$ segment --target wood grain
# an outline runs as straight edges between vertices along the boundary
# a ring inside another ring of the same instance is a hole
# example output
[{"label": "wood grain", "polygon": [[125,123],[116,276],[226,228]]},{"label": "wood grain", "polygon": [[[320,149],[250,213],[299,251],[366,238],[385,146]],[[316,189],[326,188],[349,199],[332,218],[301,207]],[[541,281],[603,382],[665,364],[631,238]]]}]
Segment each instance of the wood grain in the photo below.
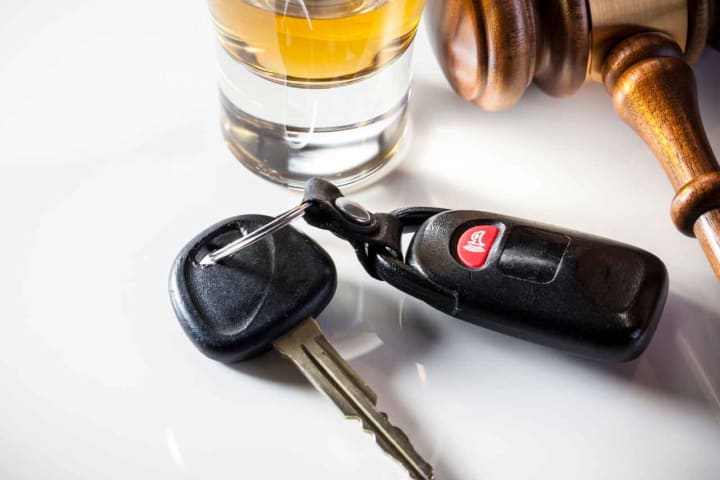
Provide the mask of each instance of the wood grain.
[{"label": "wood grain", "polygon": [[707,44],[720,45],[720,0],[573,0],[429,0],[428,12],[431,39],[441,66],[451,85],[464,98],[487,110],[500,110],[512,107],[519,101],[533,79],[549,95],[564,96],[574,93],[588,78],[601,79],[612,96],[616,111],[647,143],[661,162],[676,192],[671,209],[672,220],[682,232],[697,237],[716,273],[720,277],[720,181],[718,163],[711,149],[699,114],[695,80],[689,64],[699,57]]},{"label": "wood grain", "polygon": [[537,45],[536,19],[533,2],[513,0],[480,0],[482,15],[485,27],[485,45],[487,54],[486,87],[473,101],[482,108],[492,111],[503,110],[516,104],[520,99],[531,82],[534,73]]},{"label": "wood grain", "polygon": [[686,234],[697,236],[716,274],[720,279],[720,181],[720,169],[705,133],[699,113],[696,84],[692,70],[683,59],[679,48],[667,36],[649,33],[631,37],[622,42],[611,51],[604,64],[603,75],[605,86],[611,94],[616,111],[647,143],[660,161],[678,195],[673,202],[671,214],[678,228]]},{"label": "wood grain", "polygon": [[710,33],[712,15],[711,8],[714,0],[688,0],[688,38],[685,53],[685,57],[689,63],[694,63],[700,57],[708,41],[708,37]]},{"label": "wood grain", "polygon": [[436,0],[429,3],[427,11],[431,41],[444,73],[454,90],[464,98],[486,110],[495,111],[510,108],[518,102],[531,82],[535,70],[537,47],[536,17],[533,0]]},{"label": "wood grain", "polygon": [[584,83],[587,72],[591,42],[589,13],[586,0],[558,0],[551,2],[541,2],[538,9],[540,37],[539,48],[539,59],[534,78],[539,87],[550,95],[558,97],[568,96],[576,92]]}]

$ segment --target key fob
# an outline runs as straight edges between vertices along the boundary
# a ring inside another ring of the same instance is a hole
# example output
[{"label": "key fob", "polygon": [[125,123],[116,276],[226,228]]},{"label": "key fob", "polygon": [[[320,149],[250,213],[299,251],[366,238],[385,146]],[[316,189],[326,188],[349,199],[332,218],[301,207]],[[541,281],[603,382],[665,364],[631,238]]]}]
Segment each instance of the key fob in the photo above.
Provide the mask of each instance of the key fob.
[{"label": "key fob", "polygon": [[238,252],[218,264],[202,266],[199,261],[210,251],[215,250],[266,224],[273,218],[260,215],[244,215],[225,220],[200,233],[183,248],[173,263],[169,283],[170,298],[177,317],[186,334],[201,352],[211,358],[227,363],[231,363],[251,358],[271,348],[274,340],[309,317],[316,317],[330,301],[335,291],[337,281],[334,263],[325,250],[309,237],[292,227],[287,227]]},{"label": "key fob", "polygon": [[655,329],[666,299],[668,284],[666,267],[658,258],[643,250],[606,239],[499,215],[475,211],[446,211],[431,217],[420,225],[408,249],[406,262],[435,292],[428,296],[428,289],[413,292],[412,284],[396,285],[450,315],[504,333],[591,358],[615,361],[629,360],[640,354],[647,345]]}]

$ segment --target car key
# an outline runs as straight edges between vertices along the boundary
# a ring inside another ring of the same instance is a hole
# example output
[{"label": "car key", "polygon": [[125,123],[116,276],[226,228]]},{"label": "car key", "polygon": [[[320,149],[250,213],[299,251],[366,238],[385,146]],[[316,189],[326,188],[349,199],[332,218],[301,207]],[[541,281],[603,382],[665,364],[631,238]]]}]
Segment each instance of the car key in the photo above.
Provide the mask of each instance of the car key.
[{"label": "car key", "polygon": [[[443,209],[414,207],[387,213],[372,213],[346,197],[331,183],[321,179],[312,179],[307,182],[302,203],[269,223],[265,228],[207,254],[202,261],[211,264],[278,229],[300,215],[311,225],[329,231],[351,243],[362,265],[371,276],[384,281],[444,312],[471,323],[596,360],[625,361],[635,358],[646,348],[654,332],[665,302],[668,286],[667,271],[661,260],[644,250],[607,239],[507,216],[477,211],[451,211]],[[402,234],[415,232],[406,254],[401,249]]]},{"label": "car key", "polygon": [[434,478],[433,468],[416,452],[403,432],[389,422],[386,415],[376,410],[376,395],[340,356],[325,337],[314,319],[331,300],[336,288],[336,270],[330,257],[316,242],[292,227],[271,235],[267,235],[247,248],[225,257],[222,262],[202,262],[208,254],[247,236],[249,232],[266,227],[272,218],[258,215],[246,215],[228,219],[205,230],[184,247],[174,262],[170,277],[170,298],[177,317],[185,332],[198,349],[210,358],[226,363],[248,360],[273,347],[293,362],[316,388],[332,400],[346,417],[360,420],[365,430],[372,433],[380,447],[402,464],[414,480],[429,480]]}]

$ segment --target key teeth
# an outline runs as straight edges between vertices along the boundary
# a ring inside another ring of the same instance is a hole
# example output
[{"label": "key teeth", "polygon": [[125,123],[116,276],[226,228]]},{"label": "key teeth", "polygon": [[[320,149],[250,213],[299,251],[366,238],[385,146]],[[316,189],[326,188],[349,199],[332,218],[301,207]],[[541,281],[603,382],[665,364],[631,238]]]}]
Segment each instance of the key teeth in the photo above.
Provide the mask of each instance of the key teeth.
[{"label": "key teeth", "polygon": [[375,441],[386,454],[402,466],[408,473],[410,477],[415,480],[435,480],[435,473],[432,465],[424,461],[411,445],[408,437],[403,430],[391,424],[386,413],[381,411],[379,413],[388,424],[393,433],[396,438],[400,438],[412,451],[416,458],[420,459],[423,463],[419,466],[422,471],[422,476],[413,473],[411,468],[399,458],[391,452],[395,449],[383,441],[382,437],[378,436],[373,429],[366,424],[359,416],[353,415],[345,415],[348,420],[355,420],[359,422],[365,432],[375,439]]},{"label": "key teeth", "polygon": [[389,421],[387,414],[376,409],[377,396],[348,364],[341,357],[323,335],[317,322],[311,318],[273,342],[276,348],[291,359],[317,389],[325,394],[343,413],[346,418],[359,421],[363,430],[372,435],[380,448],[399,463],[406,469],[410,477],[416,480],[430,480],[434,478],[433,468],[416,452],[405,433]]}]

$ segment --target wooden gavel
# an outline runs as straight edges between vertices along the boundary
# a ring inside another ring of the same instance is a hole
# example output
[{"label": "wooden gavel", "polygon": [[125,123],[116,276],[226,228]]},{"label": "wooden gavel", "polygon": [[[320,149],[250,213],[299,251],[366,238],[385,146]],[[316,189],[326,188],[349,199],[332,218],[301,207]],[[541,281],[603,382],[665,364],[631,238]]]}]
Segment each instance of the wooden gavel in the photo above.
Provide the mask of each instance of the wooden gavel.
[{"label": "wooden gavel", "polygon": [[708,43],[720,49],[720,0],[430,0],[428,14],[433,47],[446,77],[459,95],[486,110],[500,110],[515,106],[532,81],[551,96],[566,96],[575,93],[587,79],[602,81],[613,99],[615,110],[646,142],[661,162],[676,192],[671,208],[672,219],[680,232],[698,239],[716,275],[720,278],[720,168],[710,146],[699,113],[696,82],[691,66]]}]

